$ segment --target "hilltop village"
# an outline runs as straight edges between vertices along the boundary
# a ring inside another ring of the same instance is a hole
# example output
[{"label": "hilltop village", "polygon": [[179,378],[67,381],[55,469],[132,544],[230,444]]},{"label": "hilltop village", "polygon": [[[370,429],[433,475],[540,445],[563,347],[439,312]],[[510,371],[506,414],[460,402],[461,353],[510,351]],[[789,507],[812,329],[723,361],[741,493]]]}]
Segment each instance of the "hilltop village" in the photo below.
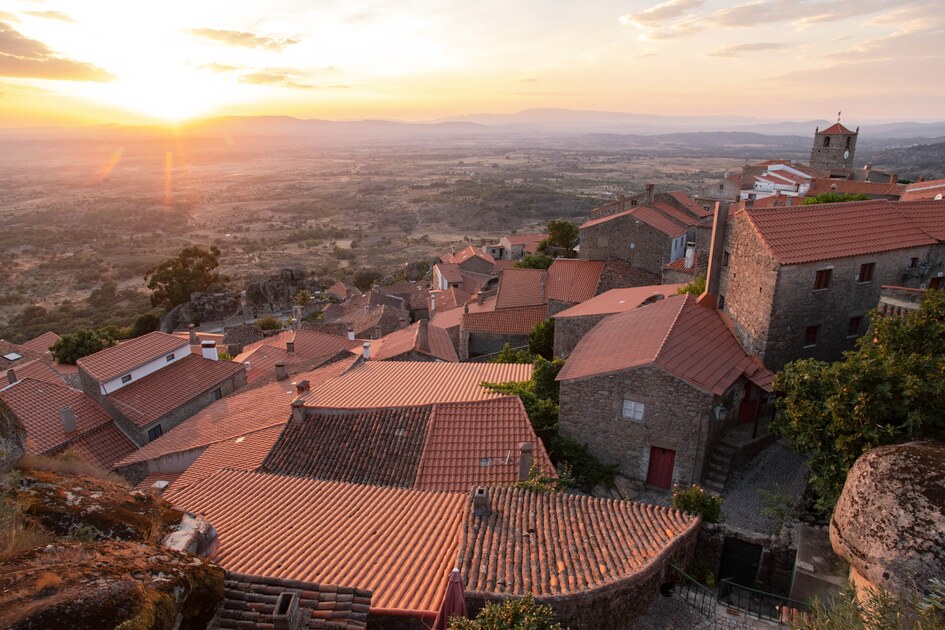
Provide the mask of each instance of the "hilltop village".
[{"label": "hilltop village", "polygon": [[[60,361],[54,330],[20,344],[0,340],[2,433],[6,496],[32,497],[4,522],[36,522],[53,531],[69,515],[62,540],[0,561],[0,624],[20,627],[54,627],[45,615],[68,614],[85,628],[140,617],[142,607],[101,604],[87,623],[74,600],[104,598],[113,585],[100,563],[121,557],[135,575],[165,575],[161,600],[181,608],[142,627],[241,628],[446,628],[456,590],[469,618],[490,605],[530,596],[565,628],[765,628],[813,614],[809,599],[841,591],[850,579],[897,592],[906,576],[945,577],[945,551],[923,538],[945,529],[945,505],[935,500],[924,506],[927,531],[866,531],[859,502],[894,497],[918,491],[911,480],[870,490],[882,461],[857,474],[859,500],[846,487],[832,518],[802,519],[812,503],[808,463],[772,425],[780,412],[779,374],[799,360],[839,361],[875,328],[874,318],[905,321],[945,285],[945,180],[899,184],[896,174],[854,165],[858,132],[838,123],[815,133],[809,163],[772,160],[750,165],[693,194],[650,186],[599,205],[571,236],[554,220],[546,233],[509,234],[495,242],[451,248],[424,268],[413,268],[364,290],[343,282],[318,289],[292,269],[239,295],[200,294],[173,309],[154,330],[68,362]],[[913,473],[941,490],[942,446],[936,442],[893,447],[892,455],[932,469]],[[118,535],[126,511],[162,521],[159,539]],[[58,564],[89,562],[90,549],[99,549],[92,580],[58,575]],[[82,482],[37,465],[35,461],[83,461]],[[36,497],[52,486],[53,507],[41,515]],[[112,511],[117,523],[94,522]]]}]

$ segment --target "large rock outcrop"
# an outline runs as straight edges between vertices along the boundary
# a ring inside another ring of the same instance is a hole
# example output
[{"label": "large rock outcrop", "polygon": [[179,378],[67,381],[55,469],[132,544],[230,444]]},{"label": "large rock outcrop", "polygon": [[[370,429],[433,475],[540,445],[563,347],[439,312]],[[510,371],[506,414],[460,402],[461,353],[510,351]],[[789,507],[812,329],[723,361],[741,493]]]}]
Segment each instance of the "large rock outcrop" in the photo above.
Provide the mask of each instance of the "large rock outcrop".
[{"label": "large rock outcrop", "polygon": [[917,589],[922,590],[931,577],[945,577],[945,444],[937,442],[917,442],[876,448],[861,456],[850,471],[830,524],[830,538],[834,551],[851,564],[851,578],[860,586],[864,580],[874,587],[881,587],[901,597],[911,597]]},{"label": "large rock outcrop", "polygon": [[287,268],[264,280],[246,285],[246,298],[248,303],[259,307],[266,306],[273,311],[283,311],[291,308],[295,295],[303,289],[313,293],[321,288],[318,283],[307,278],[305,270],[297,268],[293,269]]},{"label": "large rock outcrop", "polygon": [[238,294],[227,291],[218,293],[204,293],[200,292],[192,293],[190,301],[176,306],[166,313],[161,321],[160,330],[170,333],[179,328],[194,323],[216,321],[238,315],[242,312],[241,299]]},{"label": "large rock outcrop", "polygon": [[26,432],[24,427],[4,402],[0,399],[0,475],[10,471],[20,460],[25,452]]}]

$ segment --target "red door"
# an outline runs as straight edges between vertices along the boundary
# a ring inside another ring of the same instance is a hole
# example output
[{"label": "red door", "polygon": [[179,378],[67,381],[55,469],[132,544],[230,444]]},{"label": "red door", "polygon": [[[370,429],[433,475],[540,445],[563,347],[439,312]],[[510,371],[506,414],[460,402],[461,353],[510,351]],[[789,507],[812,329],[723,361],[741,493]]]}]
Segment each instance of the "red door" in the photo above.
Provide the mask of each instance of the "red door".
[{"label": "red door", "polygon": [[741,424],[753,423],[756,419],[758,411],[759,399],[753,399],[749,397],[751,393],[751,383],[746,383],[743,397],[739,408],[738,423]]},{"label": "red door", "polygon": [[675,455],[675,451],[658,447],[651,447],[648,470],[647,483],[654,487],[667,489],[671,488],[672,483]]}]

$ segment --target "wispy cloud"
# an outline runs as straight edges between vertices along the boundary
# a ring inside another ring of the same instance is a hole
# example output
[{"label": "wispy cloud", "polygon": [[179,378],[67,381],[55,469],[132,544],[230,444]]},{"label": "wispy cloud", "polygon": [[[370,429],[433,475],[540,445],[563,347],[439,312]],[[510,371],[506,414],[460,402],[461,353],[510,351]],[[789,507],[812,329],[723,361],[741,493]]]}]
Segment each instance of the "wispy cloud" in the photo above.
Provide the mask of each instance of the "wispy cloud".
[{"label": "wispy cloud", "polygon": [[40,41],[27,38],[7,24],[0,21],[0,76],[64,80],[105,82],[114,79],[112,75],[103,69],[91,64],[77,61],[59,56]]},{"label": "wispy cloud", "polygon": [[670,20],[686,16],[704,4],[704,0],[668,0],[635,14],[625,14],[619,18],[622,23],[642,27],[654,27],[659,26]]},{"label": "wispy cloud", "polygon": [[298,40],[286,38],[279,39],[261,36],[250,32],[204,28],[190,30],[192,34],[214,41],[230,45],[281,51],[287,46],[298,43]]},{"label": "wispy cloud", "polygon": [[648,50],[642,51],[630,55],[631,58],[639,60],[656,56],[659,54],[655,51]]},{"label": "wispy cloud", "polygon": [[742,56],[745,53],[770,51],[775,50],[782,50],[789,47],[787,44],[779,43],[757,42],[759,43],[751,43],[721,47],[712,51],[704,53],[704,56],[733,58]]},{"label": "wispy cloud", "polygon": [[22,21],[15,15],[11,13],[0,11],[0,22],[13,23],[18,23]]},{"label": "wispy cloud", "polygon": [[235,71],[240,69],[240,67],[216,63],[208,63],[198,66],[202,69],[208,70],[212,72],[221,74]]},{"label": "wispy cloud", "polygon": [[58,11],[49,10],[45,11],[26,11],[25,14],[46,19],[56,20],[71,23],[76,22],[73,18],[66,14]]},{"label": "wispy cloud", "polygon": [[274,68],[268,68],[240,76],[239,81],[243,83],[257,85],[271,85],[294,89],[349,89],[349,85],[334,83],[307,83],[299,71]]}]

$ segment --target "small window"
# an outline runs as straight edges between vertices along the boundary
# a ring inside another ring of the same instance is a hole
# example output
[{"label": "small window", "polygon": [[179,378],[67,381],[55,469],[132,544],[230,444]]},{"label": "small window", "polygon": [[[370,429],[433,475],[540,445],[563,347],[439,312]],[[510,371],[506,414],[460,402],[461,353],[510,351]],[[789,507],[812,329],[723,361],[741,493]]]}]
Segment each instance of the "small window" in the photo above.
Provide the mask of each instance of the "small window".
[{"label": "small window", "polygon": [[928,284],[928,289],[935,289],[939,290],[945,287],[945,278],[941,277],[935,277],[930,280]]},{"label": "small window", "polygon": [[485,458],[480,458],[480,466],[483,467],[487,467],[491,466],[492,462],[492,458],[488,457],[483,457]]},{"label": "small window", "polygon": [[918,257],[914,257],[910,259],[909,268],[913,269],[917,268],[918,264]]},{"label": "small window", "polygon": [[848,136],[846,139],[846,148],[850,148],[851,147],[852,137],[853,136]]},{"label": "small window", "polygon": [[848,322],[848,326],[847,337],[854,337],[859,336],[859,333],[862,320],[862,316],[856,316],[850,318]]},{"label": "small window", "polygon": [[213,391],[211,397],[213,402],[221,399],[223,397],[222,394],[222,388],[218,388],[214,390]]},{"label": "small window", "polygon": [[644,403],[628,400],[624,400],[623,403],[622,415],[624,418],[639,422],[643,422],[644,412]]},{"label": "small window", "polygon": [[159,437],[164,433],[160,424],[155,426],[148,430],[148,437],[149,441],[153,441]]},{"label": "small window", "polygon": [[814,283],[813,290],[824,290],[829,288],[832,273],[832,269],[823,269],[816,272]]},{"label": "small window", "polygon": [[132,379],[132,375],[128,374],[121,377],[121,383],[124,384],[130,382]]},{"label": "small window", "polygon": [[865,263],[860,265],[858,277],[858,282],[863,283],[867,283],[872,281],[874,271],[875,267],[875,263]]},{"label": "small window", "polygon": [[830,145],[830,138],[831,137],[827,136],[824,139],[823,146],[825,147],[829,147]]},{"label": "small window", "polygon": [[165,357],[166,361],[166,362],[170,362],[174,360],[175,356],[175,354],[173,353],[171,354],[170,354]]},{"label": "small window", "polygon": [[720,310],[724,309],[725,303],[725,296],[722,294],[720,294],[718,300],[718,309]]},{"label": "small window", "polygon": [[812,325],[806,327],[805,334],[805,347],[811,347],[816,345],[817,340],[820,326],[818,325]]},{"label": "small window", "polygon": [[723,251],[722,262],[722,267],[723,269],[727,268],[729,264],[730,254],[729,252],[725,251]]}]

